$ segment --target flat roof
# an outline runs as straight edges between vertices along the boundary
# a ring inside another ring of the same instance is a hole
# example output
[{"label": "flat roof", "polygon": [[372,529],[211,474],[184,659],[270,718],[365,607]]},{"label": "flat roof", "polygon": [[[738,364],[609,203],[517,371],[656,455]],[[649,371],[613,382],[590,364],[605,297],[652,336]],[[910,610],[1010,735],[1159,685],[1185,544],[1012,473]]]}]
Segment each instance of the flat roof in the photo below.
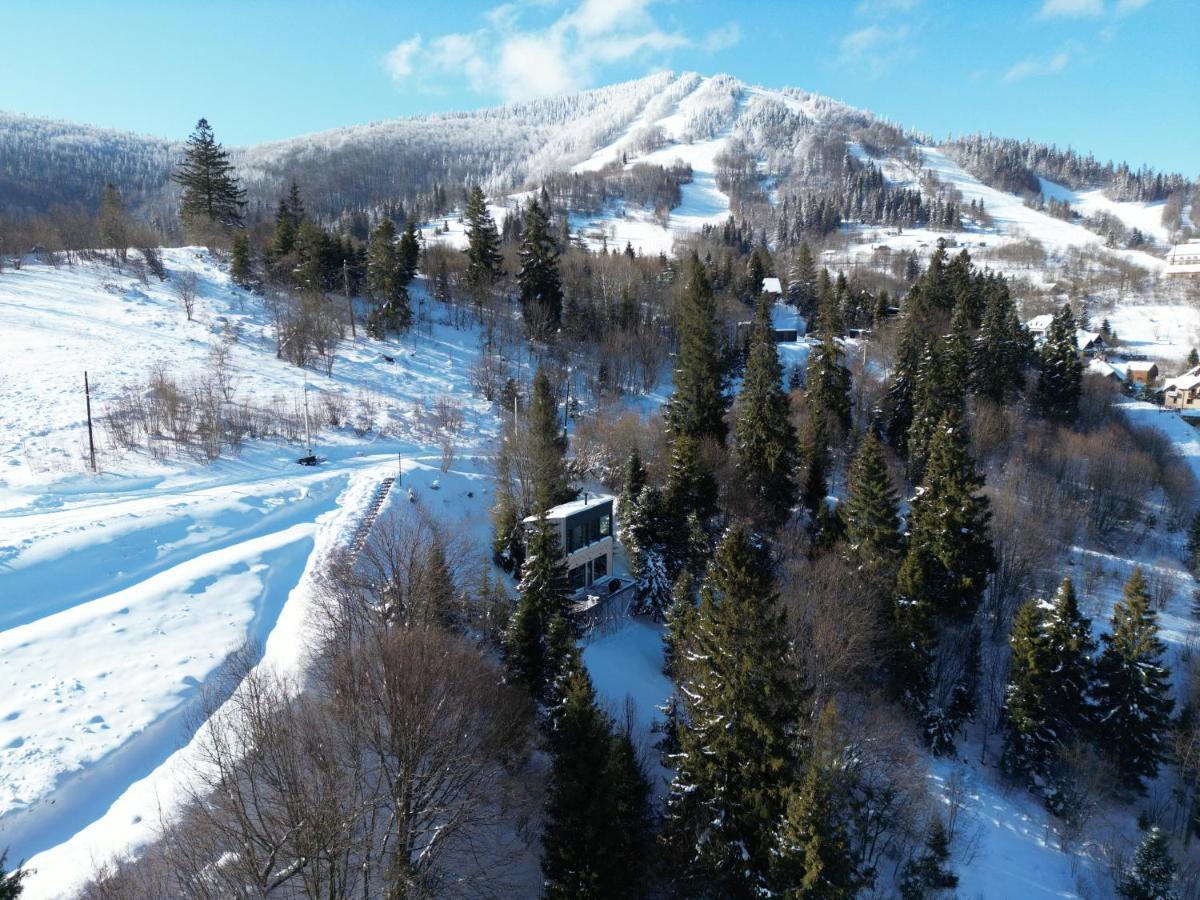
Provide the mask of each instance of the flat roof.
[{"label": "flat roof", "polygon": [[[614,500],[613,495],[588,493],[579,499],[550,508],[546,512],[546,518],[551,520],[562,519],[583,511]],[[536,521],[537,515],[525,517],[524,522],[528,523]]]}]

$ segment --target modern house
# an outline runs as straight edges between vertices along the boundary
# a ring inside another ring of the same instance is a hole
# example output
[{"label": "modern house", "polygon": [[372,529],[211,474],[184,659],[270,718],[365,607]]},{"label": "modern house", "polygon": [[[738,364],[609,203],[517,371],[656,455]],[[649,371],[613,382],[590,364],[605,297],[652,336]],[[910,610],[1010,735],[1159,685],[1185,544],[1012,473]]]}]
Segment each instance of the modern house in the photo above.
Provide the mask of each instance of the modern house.
[{"label": "modern house", "polygon": [[1165,271],[1166,276],[1188,276],[1195,277],[1200,276],[1200,239],[1194,238],[1182,244],[1175,245],[1168,253],[1166,257],[1167,265]]},{"label": "modern house", "polygon": [[[614,498],[610,496],[584,493],[580,499],[556,506],[547,511],[546,518],[557,530],[567,568],[571,592],[577,597],[602,580],[607,581],[613,570],[614,532],[613,512]],[[527,528],[537,521],[534,515],[523,520]]]}]

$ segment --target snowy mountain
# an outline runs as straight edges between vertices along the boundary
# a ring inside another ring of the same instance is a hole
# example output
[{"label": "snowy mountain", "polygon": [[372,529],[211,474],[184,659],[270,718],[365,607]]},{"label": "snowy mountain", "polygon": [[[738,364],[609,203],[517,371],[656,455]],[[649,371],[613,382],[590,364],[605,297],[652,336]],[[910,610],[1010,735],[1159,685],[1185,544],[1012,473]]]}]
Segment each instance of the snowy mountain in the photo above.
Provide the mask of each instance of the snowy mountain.
[{"label": "snowy mountain", "polygon": [[[251,214],[269,214],[289,178],[302,182],[310,210],[328,220],[398,202],[428,218],[449,213],[459,204],[462,188],[478,182],[496,198],[535,188],[564,173],[590,177],[599,191],[637,166],[691,165],[691,175],[668,221],[651,230],[654,209],[643,203],[616,203],[598,211],[564,198],[576,227],[651,250],[668,249],[673,235],[721,220],[732,211],[777,235],[781,205],[809,194],[842,190],[864,170],[881,173],[884,193],[911,191],[927,204],[982,201],[990,220],[966,215],[966,225],[1008,236],[1032,237],[1055,246],[1113,244],[1111,220],[1102,239],[1100,212],[1159,247],[1194,224],[1189,217],[1193,184],[1181,176],[1130,170],[1039,145],[975,138],[940,147],[919,132],[905,130],[873,114],[803,90],[747,85],[729,76],[665,73],[576,94],[487,109],[371,123],[235,150],[233,156],[248,188]],[[164,222],[175,200],[168,175],[180,151],[179,143],[0,113],[0,207],[11,213],[42,212],[59,203],[95,205],[104,179],[114,181],[142,212]],[[1062,221],[1043,209],[1022,210],[1024,200],[1072,202],[1079,221]],[[868,212],[868,224],[892,224],[893,216]],[[1053,182],[1069,176],[1072,190]],[[860,202],[843,204],[862,215]]]}]

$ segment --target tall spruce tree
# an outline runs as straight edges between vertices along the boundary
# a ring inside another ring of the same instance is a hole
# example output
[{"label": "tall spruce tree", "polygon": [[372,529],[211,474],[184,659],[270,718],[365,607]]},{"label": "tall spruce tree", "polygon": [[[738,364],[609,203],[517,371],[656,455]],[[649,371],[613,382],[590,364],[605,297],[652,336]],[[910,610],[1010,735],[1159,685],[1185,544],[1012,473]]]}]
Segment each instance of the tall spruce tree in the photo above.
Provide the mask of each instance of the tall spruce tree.
[{"label": "tall spruce tree", "polygon": [[819,406],[825,414],[827,424],[834,425],[844,431],[849,429],[851,416],[851,376],[849,370],[842,362],[842,352],[835,340],[832,332],[823,330],[819,344],[811,349],[807,359],[806,388],[810,405]]},{"label": "tall spruce tree", "polygon": [[410,219],[406,223],[397,247],[397,258],[398,274],[403,284],[407,287],[415,277],[418,270],[420,255],[420,246],[414,221]]},{"label": "tall spruce tree", "polygon": [[903,548],[899,525],[897,496],[892,486],[884,446],[873,430],[868,428],[849,467],[847,499],[838,507],[845,523],[847,553],[851,561],[871,584],[890,593],[893,587]]},{"label": "tall spruce tree", "polygon": [[1088,619],[1081,614],[1071,580],[1065,578],[1050,605],[1031,599],[1018,610],[1010,639],[1012,654],[1003,715],[1005,736],[1002,764],[1011,775],[1027,780],[1042,796],[1049,809],[1059,815],[1064,811],[1064,754],[1074,741],[1088,736],[1091,723],[1092,654],[1095,648]]},{"label": "tall spruce tree", "polygon": [[950,841],[944,822],[939,818],[935,818],[929,828],[926,838],[924,852],[908,861],[902,870],[899,885],[899,892],[902,900],[927,900],[939,892],[956,888],[960,879],[949,869]]},{"label": "tall spruce tree", "polygon": [[534,377],[527,419],[527,443],[528,461],[533,484],[533,500],[537,510],[547,509],[572,497],[565,457],[567,446],[567,438],[559,419],[558,406],[548,377],[540,366]]},{"label": "tall spruce tree", "polygon": [[99,215],[99,223],[100,238],[102,246],[115,252],[119,260],[123,262],[127,259],[130,236],[130,226],[127,213],[120,192],[114,184],[106,182],[102,191]]},{"label": "tall spruce tree", "polygon": [[741,480],[766,526],[776,527],[785,521],[796,499],[796,486],[794,480],[796,435],[789,418],[789,400],[782,386],[782,373],[770,320],[770,299],[762,297],[752,335],[748,360],[740,394],[734,431],[736,465]]},{"label": "tall spruce tree", "polygon": [[687,643],[691,650],[680,686],[687,712],[680,724],[677,769],[668,800],[668,829],[671,845],[675,849],[682,889],[691,896],[756,897],[769,886],[769,866],[777,827],[786,808],[786,787],[793,782],[801,741],[797,729],[802,699],[766,550],[737,524],[725,533],[702,589],[700,607]]},{"label": "tall spruce tree", "polygon": [[1165,837],[1159,827],[1151,827],[1147,831],[1134,856],[1133,864],[1121,875],[1116,886],[1116,894],[1123,900],[1176,900],[1180,896],[1175,890],[1176,866],[1170,854]]},{"label": "tall spruce tree", "polygon": [[828,478],[832,462],[829,447],[829,433],[825,409],[821,404],[810,401],[807,419],[804,423],[800,437],[800,457],[803,468],[803,477],[800,484],[800,496],[802,504],[809,512],[814,522],[825,508],[829,491]]},{"label": "tall spruce tree", "polygon": [[1054,315],[1039,352],[1039,371],[1033,398],[1035,407],[1042,416],[1055,422],[1068,423],[1077,415],[1081,392],[1083,366],[1078,353],[1075,320],[1068,305],[1064,304]]},{"label": "tall spruce tree", "polygon": [[466,279],[468,286],[474,291],[484,291],[492,286],[502,274],[502,256],[500,250],[500,236],[493,218],[488,210],[482,189],[476,184],[470,192],[464,218],[468,237]]},{"label": "tall spruce tree", "polygon": [[245,192],[240,186],[227,152],[216,142],[213,132],[206,119],[201,118],[188,140],[184,152],[184,158],[171,178],[183,188],[180,204],[180,213],[185,225],[202,228],[211,225],[231,229],[241,226]]},{"label": "tall spruce tree", "polygon": [[373,232],[367,249],[366,264],[366,283],[368,291],[376,304],[369,317],[368,327],[375,338],[382,338],[390,331],[404,332],[411,324],[412,313],[404,277],[395,240],[395,226],[390,218],[384,217]]},{"label": "tall spruce tree", "polygon": [[685,435],[698,441],[709,438],[723,444],[728,430],[725,415],[729,405],[727,391],[726,364],[719,335],[715,301],[710,282],[698,257],[693,253],[688,264],[688,280],[684,293],[679,329],[679,345],[674,372],[674,390],[668,401],[666,414],[668,426],[674,435]]},{"label": "tall spruce tree", "polygon": [[552,753],[542,838],[543,896],[550,900],[579,900],[583,898],[632,898],[640,895],[644,873],[642,864],[649,835],[649,787],[627,735],[613,735],[611,719],[598,709],[591,681],[576,652],[566,665],[557,688],[548,742]]},{"label": "tall spruce tree", "polygon": [[[971,659],[978,650],[974,636],[962,633],[978,605],[996,561],[988,530],[991,509],[987,497],[978,493],[983,483],[970,456],[965,425],[956,410],[945,414],[932,439],[924,480],[911,505],[907,550],[897,575],[895,602],[896,631],[893,673],[898,691],[922,719],[930,746],[938,753],[950,752],[954,736],[973,709],[973,683],[978,674]],[[958,629],[958,638],[939,647],[942,631],[949,626]],[[942,682],[944,673],[955,673],[949,682]],[[957,658],[950,666],[950,654]]]},{"label": "tall spruce tree", "polygon": [[987,298],[980,329],[973,346],[971,383],[973,392],[997,403],[1005,403],[1021,392],[1030,353],[1030,341],[1018,315],[1005,280],[999,276],[989,276],[986,291]]},{"label": "tall spruce tree", "polygon": [[1171,710],[1169,672],[1162,662],[1166,647],[1158,636],[1158,626],[1143,573],[1139,566],[1125,585],[1122,599],[1114,605],[1109,633],[1102,636],[1104,648],[1098,660],[1095,691],[1100,744],[1112,753],[1122,785],[1131,791],[1144,792],[1143,780],[1156,777],[1161,763],[1167,759]]},{"label": "tall spruce tree", "polygon": [[253,281],[253,272],[249,237],[244,230],[240,229],[233,233],[231,245],[230,277],[235,284],[244,288],[250,287]]},{"label": "tall spruce tree", "polygon": [[797,249],[793,264],[788,276],[788,289],[787,293],[788,303],[798,308],[805,317],[811,319],[815,311],[817,299],[817,277],[816,268],[809,245],[803,241]]},{"label": "tall spruce tree", "polygon": [[539,512],[528,536],[528,548],[518,589],[519,598],[505,637],[504,653],[507,666],[516,678],[526,684],[535,696],[541,696],[548,686],[548,679],[554,675],[549,666],[548,634],[553,620],[564,613],[567,596],[568,581],[557,529],[546,519],[544,510]]},{"label": "tall spruce tree", "polygon": [[893,377],[886,394],[881,415],[884,436],[891,447],[902,457],[908,458],[908,438],[914,415],[914,404],[919,371],[925,350],[924,321],[913,298],[914,288],[901,321],[899,341]]},{"label": "tall spruce tree", "polygon": [[700,528],[705,528],[716,512],[716,480],[709,466],[702,456],[698,440],[682,432],[672,442],[668,473],[663,495],[661,523],[665,536],[663,542],[668,577],[673,581],[684,567],[696,561],[691,532],[693,519]]},{"label": "tall spruce tree", "polygon": [[806,761],[803,780],[789,788],[784,818],[776,836],[772,876],[776,893],[781,896],[819,900],[851,900],[864,885],[851,844],[849,817],[838,782],[841,749],[836,731],[837,719],[836,708],[831,702],[821,711],[812,741],[812,749]]},{"label": "tall spruce tree", "polygon": [[544,339],[556,332],[561,321],[563,304],[563,293],[558,264],[559,248],[552,232],[547,214],[536,200],[531,200],[524,213],[522,237],[519,251],[520,267],[517,276],[521,306],[527,326],[534,337]]}]

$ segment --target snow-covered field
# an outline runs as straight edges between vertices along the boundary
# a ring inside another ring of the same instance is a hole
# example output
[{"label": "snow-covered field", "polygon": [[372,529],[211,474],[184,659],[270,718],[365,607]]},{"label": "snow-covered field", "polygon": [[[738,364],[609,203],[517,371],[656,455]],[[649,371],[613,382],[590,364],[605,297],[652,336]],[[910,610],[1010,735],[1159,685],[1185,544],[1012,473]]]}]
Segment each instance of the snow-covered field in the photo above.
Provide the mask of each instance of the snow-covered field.
[{"label": "snow-covered field", "polygon": [[[205,465],[186,457],[155,461],[141,453],[118,453],[101,437],[100,475],[86,471],[82,373],[86,367],[93,385],[93,413],[101,417],[125,384],[142,381],[154,362],[181,378],[203,370],[213,343],[229,343],[238,394],[287,405],[302,397],[305,376],[276,357],[260,300],[235,289],[208,254],[184,248],[164,253],[173,280],[190,271],[200,280],[195,321],[188,322],[169,287],[93,263],[57,269],[35,264],[0,275],[0,328],[8,351],[0,361],[0,796],[0,845],[38,870],[28,887],[31,897],[64,895],[87,876],[93,864],[146,840],[175,800],[196,700],[230,653],[248,641],[261,649],[263,663],[290,672],[300,668],[313,579],[323,560],[346,544],[379,481],[403,460],[403,484],[425,510],[485,545],[489,478],[484,454],[494,429],[491,413],[466,384],[477,335],[434,322],[431,333],[389,344],[347,341],[330,377],[309,372],[311,405],[325,393],[373,397],[378,427],[359,437],[346,428],[320,432],[315,449],[326,460],[316,469],[296,466],[299,445],[252,441],[240,456]],[[415,425],[418,409],[445,394],[462,404],[466,422],[450,472],[439,471],[440,449]]]}]

